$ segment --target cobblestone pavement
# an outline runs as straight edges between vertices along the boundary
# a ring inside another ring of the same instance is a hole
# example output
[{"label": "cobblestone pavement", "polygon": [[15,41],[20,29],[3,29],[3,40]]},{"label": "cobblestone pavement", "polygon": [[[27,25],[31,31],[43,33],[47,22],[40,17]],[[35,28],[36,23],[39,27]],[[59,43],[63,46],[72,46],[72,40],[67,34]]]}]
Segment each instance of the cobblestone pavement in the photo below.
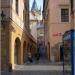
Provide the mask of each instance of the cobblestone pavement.
[{"label": "cobblestone pavement", "polygon": [[43,57],[42,56],[39,60],[33,59],[33,62],[32,63],[28,62],[25,63],[25,65],[51,65],[49,64],[53,65],[51,64],[56,65],[62,65],[64,63],[60,62],[50,62],[47,58]]},{"label": "cobblestone pavement", "polygon": [[16,71],[19,70],[30,71],[28,70],[33,71],[42,70],[46,71],[44,70],[55,71],[53,70],[58,71],[62,71],[63,70],[63,66],[61,65],[23,65],[19,66],[21,65],[16,65],[15,69]]},{"label": "cobblestone pavement", "polygon": [[61,71],[15,71],[11,73],[9,72],[2,72],[2,74],[0,75],[63,75],[63,72]]},{"label": "cobblestone pavement", "polygon": [[20,65],[22,66],[18,65],[17,64],[15,71],[11,72],[2,72],[2,74],[0,75],[63,75],[63,67],[61,66],[55,65],[57,66],[53,65],[55,66],[51,65],[53,66],[49,65],[51,66],[47,65]]},{"label": "cobblestone pavement", "polygon": [[54,62],[51,63],[48,61],[44,59],[40,59],[39,61],[35,61],[32,63],[27,63],[23,65],[17,65],[15,66],[15,70],[12,72],[2,72],[2,74],[0,75],[63,75],[63,67],[61,61],[60,63],[56,62],[58,63],[52,63]]}]

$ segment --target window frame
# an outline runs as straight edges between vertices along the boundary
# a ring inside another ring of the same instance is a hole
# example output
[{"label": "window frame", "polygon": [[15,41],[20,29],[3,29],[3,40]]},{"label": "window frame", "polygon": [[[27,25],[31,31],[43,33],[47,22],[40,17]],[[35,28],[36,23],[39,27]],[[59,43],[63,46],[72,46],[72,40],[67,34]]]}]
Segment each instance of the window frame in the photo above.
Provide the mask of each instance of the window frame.
[{"label": "window frame", "polygon": [[[61,10],[60,14],[61,12],[61,22],[69,22],[69,8],[61,8]],[[64,12],[66,11],[62,11],[63,10],[67,10],[67,13]],[[63,12],[63,13],[62,14],[62,12]]]}]

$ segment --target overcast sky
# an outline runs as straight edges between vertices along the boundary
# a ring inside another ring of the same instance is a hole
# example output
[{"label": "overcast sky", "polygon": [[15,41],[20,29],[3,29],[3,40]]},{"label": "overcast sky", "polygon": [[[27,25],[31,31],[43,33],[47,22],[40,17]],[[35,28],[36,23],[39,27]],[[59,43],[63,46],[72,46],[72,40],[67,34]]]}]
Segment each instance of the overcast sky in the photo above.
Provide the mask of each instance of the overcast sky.
[{"label": "overcast sky", "polygon": [[[39,9],[40,9],[40,5],[42,10],[43,8],[43,0],[36,0],[38,8]],[[30,10],[32,6],[34,0],[29,0],[30,4],[29,2],[30,6]]]}]

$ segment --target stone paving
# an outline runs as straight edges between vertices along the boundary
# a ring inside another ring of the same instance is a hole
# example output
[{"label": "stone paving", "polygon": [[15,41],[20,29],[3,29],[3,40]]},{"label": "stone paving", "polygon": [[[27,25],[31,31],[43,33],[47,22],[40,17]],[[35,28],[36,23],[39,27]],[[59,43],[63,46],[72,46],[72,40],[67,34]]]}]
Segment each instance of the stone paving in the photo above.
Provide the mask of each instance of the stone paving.
[{"label": "stone paving", "polygon": [[25,65],[53,65],[51,64],[56,65],[62,65],[64,63],[60,62],[52,62],[48,60],[48,59],[44,57],[40,57],[40,59],[39,60],[33,59],[33,62],[32,63],[28,62],[25,63]]},{"label": "stone paving", "polygon": [[12,72],[2,72],[2,74],[0,75],[63,75],[63,67],[62,66],[54,65],[17,65],[14,71]]},{"label": "stone paving", "polygon": [[0,75],[63,75],[63,72],[61,71],[15,71],[11,73],[9,72],[2,72],[2,74]]},{"label": "stone paving", "polygon": [[[54,62],[50,63],[48,63],[50,62],[44,59],[40,59],[39,61],[35,61],[32,63],[27,63],[23,65],[16,65],[15,70],[12,72],[2,72],[2,74],[0,75],[63,75],[63,67],[61,63],[52,63]],[[58,65],[59,64],[61,65]]]},{"label": "stone paving", "polygon": [[39,71],[37,70],[46,71],[44,70],[51,71],[62,71],[63,70],[63,66],[61,65],[23,65],[19,66],[21,65],[16,65],[15,69],[17,72],[17,70],[21,71],[19,70],[26,71]]}]

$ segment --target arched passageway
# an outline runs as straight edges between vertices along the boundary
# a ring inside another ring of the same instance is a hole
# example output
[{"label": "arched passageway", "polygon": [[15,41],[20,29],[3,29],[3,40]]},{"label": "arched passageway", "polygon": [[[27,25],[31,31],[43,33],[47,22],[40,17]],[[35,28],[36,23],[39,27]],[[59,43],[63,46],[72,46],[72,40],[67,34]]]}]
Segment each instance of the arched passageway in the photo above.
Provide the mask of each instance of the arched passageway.
[{"label": "arched passageway", "polygon": [[15,42],[15,46],[14,57],[14,63],[16,64],[20,64],[21,62],[21,43],[19,38],[16,38]]},{"label": "arched passageway", "polygon": [[23,47],[23,63],[27,62],[26,61],[26,42],[24,40]]},{"label": "arched passageway", "polygon": [[63,61],[63,46],[61,44],[60,49],[60,61]]}]

